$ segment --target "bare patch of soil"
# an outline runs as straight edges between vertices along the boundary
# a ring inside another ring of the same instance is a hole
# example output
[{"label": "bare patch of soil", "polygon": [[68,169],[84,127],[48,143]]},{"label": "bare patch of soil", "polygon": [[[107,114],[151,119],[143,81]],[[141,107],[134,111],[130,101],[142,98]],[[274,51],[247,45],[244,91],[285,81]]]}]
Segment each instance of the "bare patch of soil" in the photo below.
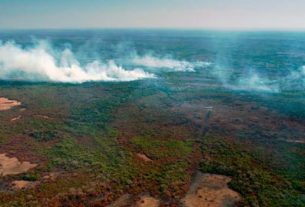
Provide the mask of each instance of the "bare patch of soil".
[{"label": "bare patch of soil", "polygon": [[138,207],[158,207],[160,205],[160,201],[158,199],[148,196],[142,196],[140,200],[137,202],[135,206]]},{"label": "bare patch of soil", "polygon": [[59,175],[59,173],[53,172],[50,173],[44,176],[43,177],[44,180],[49,180],[54,181]]},{"label": "bare patch of soil", "polygon": [[6,98],[2,97],[0,97],[0,111],[8,110],[12,108],[13,107],[21,105],[21,102],[19,102],[15,100],[10,100]]},{"label": "bare patch of soil", "polygon": [[17,190],[29,188],[35,187],[36,184],[37,186],[37,182],[26,181],[22,180],[16,180],[12,182],[11,185],[12,189]]},{"label": "bare patch of soil", "polygon": [[15,117],[10,120],[12,122],[14,122],[20,119],[21,119],[21,115],[20,115],[16,117]]},{"label": "bare patch of soil", "polygon": [[227,184],[232,179],[226,176],[210,174],[206,174],[198,173],[185,198],[183,198],[182,203],[184,207],[226,207],[233,206],[241,200],[240,195],[236,192],[228,188]]},{"label": "bare patch of soil", "polygon": [[121,207],[130,206],[131,202],[131,196],[128,194],[124,194],[111,204],[107,206],[110,207]]},{"label": "bare patch of soil", "polygon": [[26,162],[21,162],[16,158],[15,157],[11,158],[7,156],[5,155],[7,154],[0,154],[0,176],[12,175],[17,174],[23,173],[37,166],[37,164],[33,164],[29,162],[25,161]]},{"label": "bare patch of soil", "polygon": [[45,119],[50,119],[50,117],[45,115],[34,115],[35,117]]},{"label": "bare patch of soil", "polygon": [[152,160],[144,154],[140,153],[137,153],[136,156],[142,160],[146,162],[152,162]]}]

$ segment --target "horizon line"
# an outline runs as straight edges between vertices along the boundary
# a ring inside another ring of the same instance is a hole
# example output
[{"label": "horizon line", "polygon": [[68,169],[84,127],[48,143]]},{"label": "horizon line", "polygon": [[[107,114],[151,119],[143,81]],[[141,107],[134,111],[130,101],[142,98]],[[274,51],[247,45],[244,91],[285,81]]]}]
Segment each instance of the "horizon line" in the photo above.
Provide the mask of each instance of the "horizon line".
[{"label": "horizon line", "polygon": [[251,31],[256,32],[254,31],[258,31],[283,32],[305,32],[305,28],[263,28],[265,27],[259,28],[239,28],[231,27],[233,28],[225,27],[172,27],[35,27],[21,28],[15,27],[9,28],[5,27],[1,28],[0,26],[0,31],[18,31],[35,30],[39,30],[44,31],[51,30],[55,31],[56,30],[170,30],[191,31],[229,31],[236,32]]}]

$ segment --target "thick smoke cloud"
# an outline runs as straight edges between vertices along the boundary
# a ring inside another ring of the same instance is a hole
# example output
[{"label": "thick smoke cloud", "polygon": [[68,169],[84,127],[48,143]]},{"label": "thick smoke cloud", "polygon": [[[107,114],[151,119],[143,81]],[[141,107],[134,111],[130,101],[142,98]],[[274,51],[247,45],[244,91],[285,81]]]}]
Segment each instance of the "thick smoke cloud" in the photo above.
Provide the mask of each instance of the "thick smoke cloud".
[{"label": "thick smoke cloud", "polygon": [[[303,90],[305,87],[305,65],[295,70],[290,70],[287,75],[278,77],[272,78],[260,73],[254,69],[245,70],[247,74],[235,73],[240,71],[221,64],[216,61],[214,63],[199,61],[194,61],[178,60],[167,54],[163,55],[161,54],[155,55],[152,51],[141,56],[135,51],[128,52],[127,48],[114,59],[100,58],[97,53],[94,58],[88,58],[89,62],[81,63],[77,57],[86,57],[86,53],[89,48],[80,51],[72,52],[70,48],[56,49],[49,43],[45,41],[38,41],[30,46],[26,47],[17,44],[13,42],[0,42],[0,80],[44,81],[58,82],[81,83],[91,81],[131,81],[150,78],[156,78],[164,72],[193,72],[199,69],[207,69],[198,74],[204,76],[208,75],[220,83],[224,87],[233,90],[260,91],[275,93],[281,92],[285,90]],[[93,48],[94,52],[98,53],[98,50]]]},{"label": "thick smoke cloud", "polygon": [[[0,79],[17,80],[44,81],[63,82],[72,82],[79,83],[89,81],[129,81],[147,78],[154,78],[155,75],[138,68],[130,70],[127,70],[117,64],[112,59],[106,62],[102,62],[98,60],[93,61],[83,66],[79,62],[74,56],[74,55],[70,49],[65,49],[55,54],[50,45],[47,42],[42,41],[30,48],[24,48],[12,42],[7,42],[3,44],[0,44]],[[59,55],[59,59],[55,57]]]},{"label": "thick smoke cloud", "polygon": [[[206,67],[210,64],[206,62],[190,62],[183,60],[177,60],[167,55],[159,57],[149,54],[142,56],[137,55],[136,53],[126,54],[126,57],[119,57],[119,59],[103,60],[98,57],[94,60],[82,65],[70,48],[66,48],[61,50],[55,50],[50,43],[43,41],[38,41],[30,47],[23,47],[13,42],[0,43],[0,79],[11,80],[40,81],[63,82],[80,83],[90,81],[131,81],[148,78],[155,78],[158,76],[154,73],[170,71],[183,72],[193,72],[197,68],[202,67]],[[129,60],[119,65],[120,58]],[[127,69],[123,67],[125,63],[130,67]],[[83,58],[85,50],[80,53]]]}]

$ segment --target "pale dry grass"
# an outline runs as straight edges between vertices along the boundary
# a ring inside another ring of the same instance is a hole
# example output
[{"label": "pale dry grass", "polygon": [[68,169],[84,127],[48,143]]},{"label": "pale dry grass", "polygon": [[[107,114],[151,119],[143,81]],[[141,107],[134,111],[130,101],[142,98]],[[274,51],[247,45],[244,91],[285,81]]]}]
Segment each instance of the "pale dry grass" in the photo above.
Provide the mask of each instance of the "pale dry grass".
[{"label": "pale dry grass", "polygon": [[185,197],[182,201],[183,207],[223,207],[234,206],[241,199],[240,195],[236,192],[228,188],[227,184],[232,179],[226,176],[210,174],[206,174],[198,173],[189,191]]},{"label": "pale dry grass", "polygon": [[26,172],[31,169],[37,166],[37,164],[33,164],[29,162],[21,162],[16,158],[15,157],[11,158],[9,157],[5,154],[0,154],[0,176],[13,175],[22,173]]},{"label": "pale dry grass", "polygon": [[0,97],[0,111],[8,110],[12,108],[13,107],[21,105],[21,102],[19,102],[15,100],[10,100],[6,98],[2,97]]}]

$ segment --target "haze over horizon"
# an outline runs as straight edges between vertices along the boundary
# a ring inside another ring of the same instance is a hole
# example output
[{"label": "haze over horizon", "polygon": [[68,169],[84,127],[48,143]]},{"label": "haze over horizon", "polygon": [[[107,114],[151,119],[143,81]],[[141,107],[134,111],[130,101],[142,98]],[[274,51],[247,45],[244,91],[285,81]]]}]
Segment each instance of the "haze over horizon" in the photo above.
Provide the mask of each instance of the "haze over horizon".
[{"label": "haze over horizon", "polygon": [[78,0],[69,0],[61,1],[57,0],[49,1],[29,0],[25,1],[11,0],[0,0],[0,29],[32,29],[55,28],[61,29],[66,28],[184,28],[207,29],[305,29],[305,15],[304,11],[305,5],[305,1],[299,0],[284,1],[280,2],[275,0],[202,0],[191,0],[187,1],[179,0],[169,0],[165,2],[160,0],[151,1],[143,0],[114,0],[110,1],[104,0],[93,0],[88,3],[88,1]]}]

